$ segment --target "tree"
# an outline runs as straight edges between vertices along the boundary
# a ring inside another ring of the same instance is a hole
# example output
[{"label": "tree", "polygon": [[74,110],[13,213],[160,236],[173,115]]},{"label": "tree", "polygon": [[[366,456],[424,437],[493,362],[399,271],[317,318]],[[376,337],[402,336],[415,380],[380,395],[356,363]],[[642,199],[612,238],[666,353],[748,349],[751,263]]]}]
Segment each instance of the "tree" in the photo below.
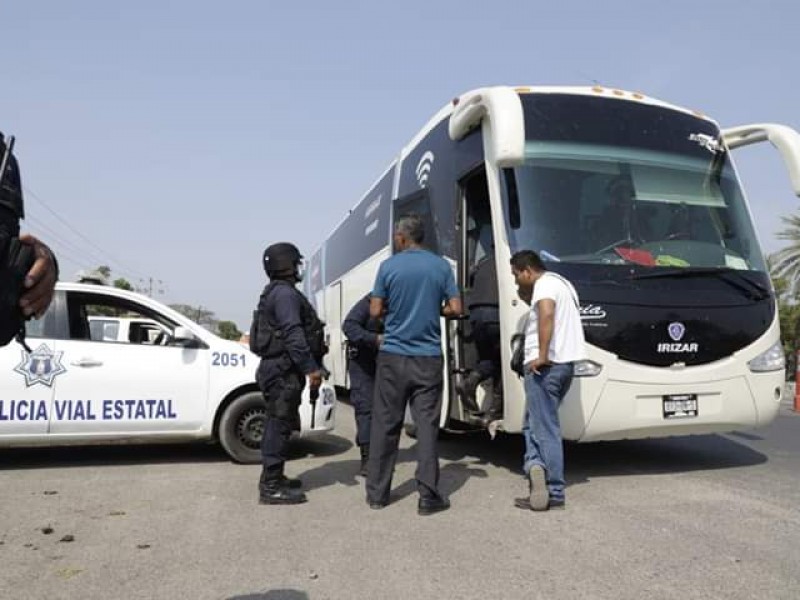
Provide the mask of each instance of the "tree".
[{"label": "tree", "polygon": [[201,306],[195,306],[184,304],[171,304],[169,307],[178,312],[209,330],[214,331],[218,322],[213,311],[205,309]]},{"label": "tree", "polygon": [[114,280],[113,285],[116,289],[117,288],[130,291],[134,291],[133,286],[126,279],[122,278],[117,278],[119,279]]},{"label": "tree", "polygon": [[229,340],[234,340],[238,341],[241,337],[242,333],[237,327],[235,323],[231,321],[224,320],[217,323],[217,327],[218,335],[223,338]]},{"label": "tree", "polygon": [[788,217],[784,216],[780,218],[787,227],[776,234],[776,238],[788,241],[789,245],[769,256],[770,272],[774,279],[783,279],[786,285],[786,292],[793,300],[796,294],[797,287],[800,282],[800,213]]},{"label": "tree", "polygon": [[767,256],[767,263],[771,276],[777,299],[782,344],[784,352],[787,358],[787,379],[794,379],[796,366],[795,356],[800,347],[800,304],[797,303],[797,299],[786,277],[777,275],[775,254]]}]

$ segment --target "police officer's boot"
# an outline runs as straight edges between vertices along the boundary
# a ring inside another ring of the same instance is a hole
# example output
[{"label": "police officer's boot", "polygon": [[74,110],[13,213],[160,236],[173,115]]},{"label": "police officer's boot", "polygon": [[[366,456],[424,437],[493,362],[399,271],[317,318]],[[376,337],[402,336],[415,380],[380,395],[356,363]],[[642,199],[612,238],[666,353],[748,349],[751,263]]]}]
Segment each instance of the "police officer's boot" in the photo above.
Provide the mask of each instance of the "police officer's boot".
[{"label": "police officer's boot", "polygon": [[[284,475],[281,471],[277,478],[280,482],[282,486],[287,488],[294,489],[298,489],[302,487],[302,480],[295,478],[290,478]],[[259,483],[259,489],[262,489],[268,477],[266,471],[262,470]]]},{"label": "police officer's boot", "polygon": [[472,371],[468,376],[460,378],[462,379],[456,383],[456,389],[461,398],[462,403],[467,410],[473,413],[479,413],[480,409],[477,404],[476,399],[476,391],[481,379],[481,375],[476,371]]},{"label": "police officer's boot", "polygon": [[369,444],[366,444],[359,447],[360,453],[360,468],[358,474],[363,477],[367,477],[367,467],[369,452]]},{"label": "police officer's boot", "polygon": [[306,502],[307,498],[304,493],[295,488],[290,487],[289,481],[300,481],[298,480],[291,480],[285,477],[282,472],[269,472],[265,469],[262,473],[259,483],[259,504],[298,504]]}]

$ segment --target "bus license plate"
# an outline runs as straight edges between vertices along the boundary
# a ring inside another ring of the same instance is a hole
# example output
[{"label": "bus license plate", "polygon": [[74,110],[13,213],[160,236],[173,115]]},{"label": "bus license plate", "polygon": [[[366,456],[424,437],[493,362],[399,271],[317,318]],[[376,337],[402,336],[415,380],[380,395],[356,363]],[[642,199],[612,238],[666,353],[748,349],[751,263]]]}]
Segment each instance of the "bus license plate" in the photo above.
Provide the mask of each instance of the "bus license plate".
[{"label": "bus license plate", "polygon": [[696,394],[680,394],[676,395],[667,395],[663,396],[663,415],[665,419],[674,418],[696,417],[698,414],[698,400]]}]

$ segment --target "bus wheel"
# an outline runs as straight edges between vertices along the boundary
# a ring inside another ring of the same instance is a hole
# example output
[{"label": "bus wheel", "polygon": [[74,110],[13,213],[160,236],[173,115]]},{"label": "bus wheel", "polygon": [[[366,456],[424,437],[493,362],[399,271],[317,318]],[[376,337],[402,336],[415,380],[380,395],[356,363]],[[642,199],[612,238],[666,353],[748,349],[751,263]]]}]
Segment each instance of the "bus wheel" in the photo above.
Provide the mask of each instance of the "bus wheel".
[{"label": "bus wheel", "polygon": [[413,439],[417,439],[417,426],[413,423],[404,423],[403,428],[404,431],[407,436]]},{"label": "bus wheel", "polygon": [[219,431],[220,443],[229,456],[236,462],[248,464],[261,462],[260,444],[263,435],[264,421],[266,410],[263,395],[259,392],[250,392],[240,396],[228,405],[220,420]]}]

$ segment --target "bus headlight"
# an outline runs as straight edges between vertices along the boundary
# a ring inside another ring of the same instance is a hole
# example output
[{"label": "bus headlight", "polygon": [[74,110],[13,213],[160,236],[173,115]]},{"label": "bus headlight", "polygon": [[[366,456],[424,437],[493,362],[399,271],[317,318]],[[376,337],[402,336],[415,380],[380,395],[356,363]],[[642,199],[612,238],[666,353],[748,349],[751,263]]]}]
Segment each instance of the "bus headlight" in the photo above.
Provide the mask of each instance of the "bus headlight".
[{"label": "bus headlight", "polygon": [[599,375],[602,370],[602,365],[590,360],[582,360],[574,362],[574,377],[591,377]]},{"label": "bus headlight", "polygon": [[781,370],[785,369],[785,357],[781,342],[776,342],[773,346],[747,363],[751,371],[756,372],[765,372]]}]

